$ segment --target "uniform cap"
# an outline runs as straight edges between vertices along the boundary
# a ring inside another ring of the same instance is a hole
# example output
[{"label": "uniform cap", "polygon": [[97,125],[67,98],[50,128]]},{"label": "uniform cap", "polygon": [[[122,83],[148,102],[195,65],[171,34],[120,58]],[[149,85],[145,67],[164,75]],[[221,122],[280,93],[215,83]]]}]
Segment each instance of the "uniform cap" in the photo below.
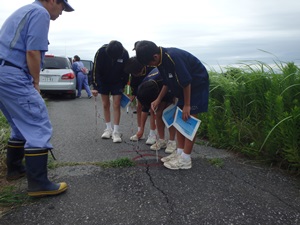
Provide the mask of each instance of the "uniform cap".
[{"label": "uniform cap", "polygon": [[64,11],[69,12],[75,11],[74,10],[70,5],[68,2],[68,0],[63,0],[64,6],[65,6]]}]

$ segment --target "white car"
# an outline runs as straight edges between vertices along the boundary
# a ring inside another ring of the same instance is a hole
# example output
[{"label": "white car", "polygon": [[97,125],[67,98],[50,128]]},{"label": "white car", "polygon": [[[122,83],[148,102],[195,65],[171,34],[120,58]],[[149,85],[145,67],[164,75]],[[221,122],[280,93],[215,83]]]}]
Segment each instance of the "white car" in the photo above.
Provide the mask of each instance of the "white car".
[{"label": "white car", "polygon": [[73,100],[76,98],[76,76],[71,68],[71,64],[68,57],[49,55],[45,55],[45,59],[44,61],[42,70],[40,72],[40,87],[41,93],[50,94],[69,94]]}]

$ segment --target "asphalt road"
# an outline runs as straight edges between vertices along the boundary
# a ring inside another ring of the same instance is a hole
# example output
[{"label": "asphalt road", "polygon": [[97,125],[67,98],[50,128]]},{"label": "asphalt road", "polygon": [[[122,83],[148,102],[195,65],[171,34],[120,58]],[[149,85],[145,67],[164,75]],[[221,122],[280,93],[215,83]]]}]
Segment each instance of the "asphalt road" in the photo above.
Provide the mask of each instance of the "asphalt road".
[{"label": "asphalt road", "polygon": [[[9,212],[0,219],[0,225],[35,224],[48,225],[112,224],[134,225],[155,224],[181,225],[186,224],[224,224],[299,225],[300,221],[300,179],[289,175],[277,169],[265,167],[255,162],[240,158],[226,151],[205,146],[195,145],[192,157],[193,167],[189,170],[172,171],[164,168],[158,159],[166,154],[161,150],[156,154],[142,141],[135,143],[130,142],[129,138],[136,130],[136,114],[132,114],[132,109],[127,113],[125,109],[122,113],[120,129],[123,134],[123,142],[118,144],[100,138],[105,126],[103,119],[100,97],[89,99],[84,94],[82,99],[71,100],[66,98],[50,98],[47,104],[54,131],[52,140],[55,156],[59,162],[82,162],[82,166],[65,166],[49,171],[49,177],[54,181],[64,181],[68,183],[70,189],[65,193],[58,196],[38,199],[29,205],[22,206]],[[130,168],[104,168],[83,164],[87,162],[103,162],[125,157],[134,159],[138,165]],[[20,191],[26,191],[26,178],[20,181]],[[224,164],[220,167],[213,164],[211,160]]]}]

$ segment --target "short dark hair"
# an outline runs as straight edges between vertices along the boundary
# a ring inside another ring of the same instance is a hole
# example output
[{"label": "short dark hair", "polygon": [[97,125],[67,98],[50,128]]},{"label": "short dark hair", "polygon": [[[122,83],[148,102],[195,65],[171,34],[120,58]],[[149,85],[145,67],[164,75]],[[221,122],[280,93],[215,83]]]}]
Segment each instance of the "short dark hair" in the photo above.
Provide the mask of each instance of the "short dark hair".
[{"label": "short dark hair", "polygon": [[143,106],[150,107],[151,103],[158,97],[160,90],[159,84],[154,80],[148,80],[139,85],[137,93],[137,98]]},{"label": "short dark hair", "polygon": [[136,43],[135,49],[136,51],[136,56],[139,62],[143,64],[144,65],[148,65],[149,63],[149,62],[153,61],[153,56],[160,53],[160,48],[153,42],[145,40],[144,40]]},{"label": "short dark hair", "polygon": [[106,50],[106,51],[109,56],[110,57],[114,60],[115,60],[122,56],[123,54],[124,49],[122,44],[119,41],[113,40],[107,45]]},{"label": "short dark hair", "polygon": [[139,62],[136,57],[132,57],[128,59],[124,67],[124,72],[130,74],[134,75],[137,74],[141,73],[144,67],[144,65]]},{"label": "short dark hair", "polygon": [[74,58],[75,61],[80,61],[80,57],[77,55],[75,55]]}]

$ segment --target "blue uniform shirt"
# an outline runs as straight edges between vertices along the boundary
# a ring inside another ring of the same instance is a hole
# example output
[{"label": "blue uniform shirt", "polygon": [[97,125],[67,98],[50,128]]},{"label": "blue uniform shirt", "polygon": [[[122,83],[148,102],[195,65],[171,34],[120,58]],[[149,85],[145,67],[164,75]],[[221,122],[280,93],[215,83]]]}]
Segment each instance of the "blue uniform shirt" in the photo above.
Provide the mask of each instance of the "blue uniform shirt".
[{"label": "blue uniform shirt", "polygon": [[143,69],[142,74],[139,76],[133,76],[132,74],[131,78],[130,85],[132,91],[132,95],[136,96],[137,94],[138,87],[142,82],[145,78],[147,74],[148,75],[155,67],[151,67],[145,66]]},{"label": "blue uniform shirt", "polygon": [[[163,85],[163,79],[160,73],[160,72],[157,67],[153,68],[150,67],[151,71],[146,75],[140,85],[141,85],[146,82],[150,80],[155,80],[158,86],[159,90],[161,90]],[[164,97],[162,100],[162,101],[170,103],[172,102],[173,96],[172,94],[168,92]],[[148,112],[150,109],[150,104],[146,104],[145,102],[143,103],[142,104],[142,111],[144,112]]]},{"label": "blue uniform shirt", "polygon": [[183,88],[190,84],[191,84],[191,111],[196,113],[201,112],[206,112],[208,108],[209,88],[209,77],[206,69],[199,59],[194,56],[188,52],[177,48],[164,48],[160,47],[162,56],[160,64],[159,63],[158,68],[164,80],[164,84],[168,86],[169,89],[174,96],[178,98],[178,105],[183,107],[184,103]]},{"label": "blue uniform shirt", "polygon": [[145,76],[142,82],[142,83],[147,81],[150,80],[154,80],[158,82],[162,81],[162,78],[158,69],[156,67],[154,68],[149,68],[151,69],[149,73]]},{"label": "blue uniform shirt", "polygon": [[76,75],[80,72],[81,73],[83,73],[81,69],[84,68],[84,64],[80,61],[77,61],[72,64],[72,69]]},{"label": "blue uniform shirt", "polygon": [[43,7],[39,1],[36,1],[31,4],[22,7],[13,13],[4,23],[0,31],[0,59],[3,59],[21,68],[28,73],[28,67],[26,61],[26,51],[31,50],[37,50],[41,51],[42,55],[41,63],[43,61],[44,55],[47,50],[48,52],[48,34],[50,22],[50,16],[47,10]]}]

